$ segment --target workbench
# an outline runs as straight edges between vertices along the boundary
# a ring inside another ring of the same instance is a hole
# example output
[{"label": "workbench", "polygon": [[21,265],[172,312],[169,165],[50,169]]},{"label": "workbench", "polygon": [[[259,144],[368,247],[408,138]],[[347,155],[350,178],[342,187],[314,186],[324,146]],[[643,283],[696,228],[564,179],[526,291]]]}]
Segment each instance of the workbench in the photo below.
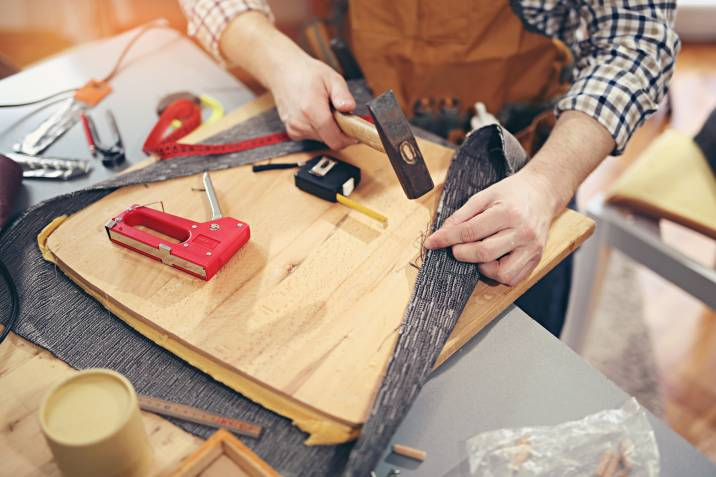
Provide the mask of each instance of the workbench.
[{"label": "workbench", "polygon": [[[427,450],[429,458],[421,465],[387,453],[376,472],[381,477],[394,467],[407,476],[467,475],[465,439],[485,430],[507,427],[556,424],[608,408],[620,407],[628,396],[513,305],[445,363],[431,378],[392,440]],[[113,108],[128,150],[128,165],[142,161],[141,143],[156,118],[154,108],[157,100],[166,93],[182,90],[208,93],[220,100],[229,111],[254,96],[189,41],[169,31],[151,31],[130,55],[130,63],[114,83],[115,91],[98,109]],[[0,348],[0,389],[4,390],[0,408],[0,456],[3,460],[0,475],[54,475],[58,473],[35,418],[40,399],[52,383],[72,372],[65,364],[23,339],[13,335]],[[77,48],[0,82],[0,102],[21,101],[31,91],[34,97],[83,83],[89,77],[99,77],[109,68],[126,35]],[[662,475],[715,475],[716,467],[657,418],[650,415],[661,451]],[[164,473],[200,446],[202,441],[162,419],[144,412],[146,425],[156,453],[155,471]],[[97,164],[90,177],[70,182],[25,182],[18,212],[51,197],[84,187],[114,173]],[[31,108],[0,111],[0,150],[8,150],[15,141],[45,117],[45,113],[25,117]],[[77,126],[47,152],[51,155],[77,155],[80,150],[90,157],[81,130]]]}]

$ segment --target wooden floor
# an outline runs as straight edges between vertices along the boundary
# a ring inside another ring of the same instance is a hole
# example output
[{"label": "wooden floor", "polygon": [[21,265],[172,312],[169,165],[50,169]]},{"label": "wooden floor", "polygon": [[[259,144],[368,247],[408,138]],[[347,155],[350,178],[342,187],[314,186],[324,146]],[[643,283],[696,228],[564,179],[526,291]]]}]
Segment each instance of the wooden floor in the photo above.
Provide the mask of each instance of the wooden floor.
[{"label": "wooden floor", "polygon": [[[644,267],[637,265],[641,292],[646,307],[645,317],[653,342],[658,367],[666,421],[674,429],[716,463],[716,313],[694,298]],[[579,203],[584,206],[593,195],[604,191],[666,125],[691,133],[696,132],[709,112],[716,107],[716,44],[689,44],[682,46],[672,87],[673,112],[671,119],[662,111],[644,125],[634,138],[623,157],[609,158],[593,173],[580,190]],[[661,224],[662,235],[666,241],[689,256],[708,265],[716,265],[716,242],[672,223],[665,222]]]}]

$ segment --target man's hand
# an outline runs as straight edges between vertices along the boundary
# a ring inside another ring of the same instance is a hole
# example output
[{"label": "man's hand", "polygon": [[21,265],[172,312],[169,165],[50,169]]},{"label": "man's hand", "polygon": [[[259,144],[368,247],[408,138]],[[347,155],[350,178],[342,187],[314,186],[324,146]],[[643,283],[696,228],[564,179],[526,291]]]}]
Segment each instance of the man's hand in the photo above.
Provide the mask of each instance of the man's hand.
[{"label": "man's hand", "polygon": [[355,107],[355,101],[343,77],[330,67],[323,63],[310,57],[304,53],[301,57],[296,58],[286,65],[285,69],[274,76],[270,86],[275,99],[280,117],[286,126],[289,135],[293,140],[306,139],[314,139],[322,141],[332,149],[337,150],[356,143],[356,141],[343,133],[335,122],[330,106],[341,112],[352,112]]},{"label": "man's hand", "polygon": [[311,57],[286,36],[275,28],[262,12],[251,11],[240,14],[229,24],[220,39],[221,51],[229,62],[241,65],[273,93],[280,116],[291,139],[314,139],[322,141],[332,149],[340,149],[356,142],[341,131],[333,117],[331,107],[342,112],[352,112],[355,107],[355,102],[342,76],[325,64]]},{"label": "man's hand", "polygon": [[546,179],[528,170],[524,170],[474,195],[444,223],[442,227],[426,239],[425,247],[429,249],[451,247],[454,258],[464,262],[479,263],[479,270],[483,275],[510,286],[517,284],[530,274],[541,258],[556,205],[558,201]]},{"label": "man's hand", "polygon": [[578,186],[597,165],[613,150],[615,143],[609,132],[594,119],[580,112],[568,111],[561,115],[547,142],[529,163],[518,173],[476,194],[462,207],[446,220],[442,227],[426,239],[425,247],[429,249],[452,247],[453,256],[460,261],[479,263],[479,270],[486,276],[511,286],[525,279],[535,268],[541,257],[553,217],[566,206]]}]

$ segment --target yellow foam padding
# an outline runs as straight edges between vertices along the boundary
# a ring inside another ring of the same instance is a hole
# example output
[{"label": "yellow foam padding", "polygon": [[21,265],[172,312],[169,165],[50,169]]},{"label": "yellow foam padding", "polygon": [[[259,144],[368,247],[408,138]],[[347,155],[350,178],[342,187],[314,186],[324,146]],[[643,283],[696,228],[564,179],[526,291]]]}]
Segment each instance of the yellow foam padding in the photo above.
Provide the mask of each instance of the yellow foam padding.
[{"label": "yellow foam padding", "polygon": [[285,396],[249,378],[244,376],[198,352],[172,336],[162,333],[140,317],[116,304],[63,264],[47,246],[47,241],[50,236],[69,216],[64,215],[54,219],[40,233],[37,238],[38,245],[44,259],[56,265],[67,276],[108,310],[144,336],[226,385],[270,410],[291,419],[296,426],[309,435],[305,445],[330,445],[344,443],[354,440],[360,435],[361,429],[335,419]]},{"label": "yellow foam padding", "polygon": [[623,174],[608,193],[608,202],[626,206],[636,211],[655,217],[668,219],[686,226],[716,239],[716,178],[702,152],[690,136],[674,130],[667,130],[655,140]]}]

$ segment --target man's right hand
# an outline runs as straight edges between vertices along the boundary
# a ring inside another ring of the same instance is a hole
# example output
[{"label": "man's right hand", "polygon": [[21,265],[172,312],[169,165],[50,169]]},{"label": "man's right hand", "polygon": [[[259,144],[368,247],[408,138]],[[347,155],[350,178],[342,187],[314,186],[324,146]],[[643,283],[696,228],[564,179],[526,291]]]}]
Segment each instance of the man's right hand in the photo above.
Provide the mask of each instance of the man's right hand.
[{"label": "man's right hand", "polygon": [[337,150],[356,143],[356,141],[342,132],[334,119],[331,106],[340,112],[349,113],[355,109],[355,101],[343,77],[326,64],[310,57],[303,52],[303,58],[299,58],[277,71],[270,81],[270,87],[273,93],[281,120],[283,121],[290,137],[295,140],[306,139],[314,139],[322,141],[332,149]]},{"label": "man's right hand", "polygon": [[325,64],[311,57],[286,36],[277,30],[264,14],[256,11],[250,11],[239,15],[227,27],[221,36],[220,43],[222,53],[230,62],[240,65],[272,92],[281,118],[285,124],[289,135],[293,140],[313,139],[322,141],[332,149],[340,149],[356,142],[341,131],[332,115],[332,108],[342,112],[352,112],[355,107],[355,102],[342,76]]}]

